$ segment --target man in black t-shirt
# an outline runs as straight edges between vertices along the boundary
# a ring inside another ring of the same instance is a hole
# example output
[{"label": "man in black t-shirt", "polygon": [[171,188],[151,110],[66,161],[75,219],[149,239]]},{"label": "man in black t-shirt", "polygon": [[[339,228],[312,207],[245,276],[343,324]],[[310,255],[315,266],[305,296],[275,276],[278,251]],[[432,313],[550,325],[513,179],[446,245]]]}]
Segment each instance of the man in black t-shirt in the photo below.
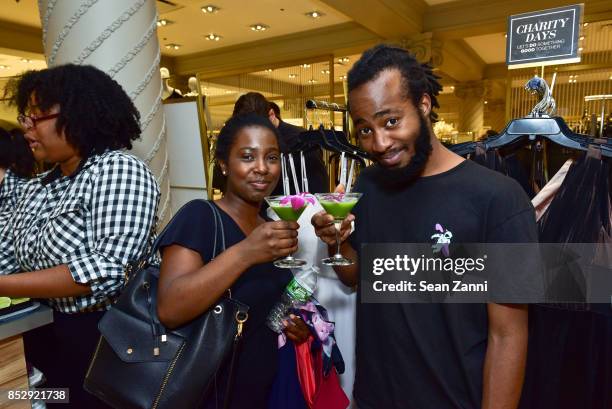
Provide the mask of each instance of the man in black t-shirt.
[{"label": "man in black t-shirt", "polygon": [[[438,106],[436,96],[441,88],[429,66],[419,64],[406,50],[387,46],[378,46],[365,52],[348,74],[350,112],[362,147],[375,157],[375,164],[362,172],[354,190],[364,194],[341,229],[342,254],[350,259],[358,260],[362,243],[436,243],[434,237],[446,236],[454,243],[524,243],[537,241],[534,211],[528,198],[516,182],[456,155],[444,147],[435,137],[431,124],[437,119],[433,109]],[[524,373],[527,343],[527,311],[525,305],[477,304],[400,304],[364,303],[360,300],[357,307],[356,374],[354,394],[359,409],[439,409],[516,408],[520,397]],[[312,221],[318,236],[330,246],[330,255],[335,251],[335,234],[332,217],[323,212],[314,216]],[[347,286],[359,283],[358,263],[352,266],[335,268],[338,275]],[[355,231],[350,237],[350,223],[355,220]]]}]

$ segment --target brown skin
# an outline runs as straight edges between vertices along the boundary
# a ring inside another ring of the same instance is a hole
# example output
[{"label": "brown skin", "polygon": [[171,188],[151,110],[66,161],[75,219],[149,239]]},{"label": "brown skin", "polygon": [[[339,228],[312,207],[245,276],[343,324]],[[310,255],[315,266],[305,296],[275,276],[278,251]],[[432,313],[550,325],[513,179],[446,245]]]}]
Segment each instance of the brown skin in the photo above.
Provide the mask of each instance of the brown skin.
[{"label": "brown skin", "polygon": [[[423,95],[416,107],[402,91],[401,74],[397,69],[383,71],[378,77],[349,92],[350,113],[363,149],[376,157],[379,164],[388,168],[403,167],[409,163],[414,153],[414,145],[419,133],[419,121],[417,109],[421,110],[430,131],[432,151],[421,176],[425,177],[443,173],[459,165],[464,159],[444,147],[434,135],[429,116],[432,107],[429,95]],[[527,308],[522,305],[488,304],[489,329],[488,344],[483,375],[483,385],[482,409],[510,409],[518,406],[524,376],[527,342]],[[335,232],[332,216],[320,211],[311,219],[316,233],[329,247],[330,255],[335,252]],[[351,214],[341,225],[341,253],[350,259],[357,260],[357,253],[346,240],[350,234],[350,222],[355,218]],[[358,263],[347,267],[335,267],[336,272],[345,285],[354,286],[358,284]],[[340,185],[337,190],[344,189]]]},{"label": "brown skin", "polygon": [[[0,276],[0,295],[11,297],[52,298],[81,296],[91,293],[91,289],[88,285],[76,283],[71,275],[67,265],[60,265],[55,267],[39,271],[27,272],[15,275]],[[57,118],[37,122],[37,126],[25,131],[25,137],[28,141],[36,159],[58,165],[64,175],[70,175],[76,170],[82,158],[76,148],[69,144],[63,131],[58,133],[56,129]],[[60,111],[60,107],[56,105],[47,112],[40,111],[36,106],[35,98],[33,97],[26,113],[31,116],[38,117],[55,113]]]},{"label": "brown skin", "polygon": [[[54,164],[58,164],[63,174],[67,176],[73,173],[77,168],[81,160],[81,156],[76,148],[69,144],[66,139],[66,135],[62,129],[59,133],[56,128],[57,118],[43,120],[37,123],[35,127],[26,130],[24,135],[29,144],[34,156],[36,160]],[[44,112],[40,111],[36,105],[34,97],[32,97],[30,105],[27,111],[27,115],[34,117],[40,117],[60,112],[59,104],[54,106],[48,111]]]},{"label": "brown skin", "polygon": [[[269,262],[297,251],[297,223],[284,221],[267,222],[258,215],[263,199],[271,193],[277,182],[281,172],[280,155],[277,139],[271,131],[262,127],[246,127],[239,132],[229,154],[228,162],[220,162],[222,171],[227,175],[227,185],[224,197],[216,203],[238,224],[246,236],[244,240],[229,248],[211,261],[202,259],[199,253],[178,245],[172,245],[164,248],[158,290],[158,313],[161,322],[172,329],[190,321],[209,309],[246,270],[255,265]],[[288,338],[296,342],[304,342],[309,334],[308,328],[299,318],[295,317],[285,326]]]}]

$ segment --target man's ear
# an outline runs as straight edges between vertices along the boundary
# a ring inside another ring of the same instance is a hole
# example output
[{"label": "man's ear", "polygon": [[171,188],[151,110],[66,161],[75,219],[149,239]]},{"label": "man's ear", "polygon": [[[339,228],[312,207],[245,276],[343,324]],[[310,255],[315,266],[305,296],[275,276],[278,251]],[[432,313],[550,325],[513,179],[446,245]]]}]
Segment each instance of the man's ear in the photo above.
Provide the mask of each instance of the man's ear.
[{"label": "man's ear", "polygon": [[432,107],[431,98],[428,94],[423,94],[419,102],[419,104],[418,108],[421,112],[425,118],[429,118],[431,111]]}]

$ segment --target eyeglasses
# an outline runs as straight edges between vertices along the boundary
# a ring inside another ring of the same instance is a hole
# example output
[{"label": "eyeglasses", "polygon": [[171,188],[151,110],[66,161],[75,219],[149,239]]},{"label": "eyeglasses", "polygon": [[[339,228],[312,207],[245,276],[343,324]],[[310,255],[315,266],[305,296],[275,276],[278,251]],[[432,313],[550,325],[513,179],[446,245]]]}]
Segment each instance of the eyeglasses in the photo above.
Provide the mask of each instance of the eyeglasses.
[{"label": "eyeglasses", "polygon": [[20,125],[24,130],[28,130],[36,127],[37,123],[42,121],[51,119],[56,118],[61,114],[59,113],[53,113],[55,114],[44,115],[46,116],[35,117],[27,115],[22,114],[18,115],[17,119]]}]

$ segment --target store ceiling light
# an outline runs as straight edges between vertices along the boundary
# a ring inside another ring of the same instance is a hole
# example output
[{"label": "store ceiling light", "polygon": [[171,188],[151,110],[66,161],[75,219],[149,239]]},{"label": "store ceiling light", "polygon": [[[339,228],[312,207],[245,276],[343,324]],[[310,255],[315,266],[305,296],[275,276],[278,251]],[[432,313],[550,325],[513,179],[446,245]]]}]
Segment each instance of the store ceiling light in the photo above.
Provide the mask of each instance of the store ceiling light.
[{"label": "store ceiling light", "polygon": [[180,44],[170,43],[168,44],[166,44],[165,47],[166,49],[175,50],[179,50],[181,46]]},{"label": "store ceiling light", "polygon": [[581,41],[585,39],[585,36],[580,36],[579,40],[581,40]]},{"label": "store ceiling light", "polygon": [[311,80],[308,80],[308,83],[312,84],[317,83],[317,80],[313,79],[309,79]]},{"label": "store ceiling light", "polygon": [[304,14],[308,17],[315,19],[321,18],[321,17],[325,16],[325,14],[317,10],[315,10]]},{"label": "store ceiling light", "polygon": [[486,99],[484,102],[485,105],[489,103],[488,102]]},{"label": "store ceiling light", "polygon": [[201,8],[202,12],[206,14],[212,14],[216,13],[221,10],[220,8],[216,6],[211,4],[212,5],[206,5],[202,7]]},{"label": "store ceiling light", "polygon": [[346,75],[343,75],[339,76],[339,79],[342,80],[346,80],[347,78],[347,76]]},{"label": "store ceiling light", "polygon": [[268,25],[263,24],[259,23],[260,24],[254,24],[250,26],[251,30],[254,31],[260,32],[265,31],[270,28]]},{"label": "store ceiling light", "polygon": [[583,26],[586,27],[590,24],[587,22],[588,23],[584,23]]},{"label": "store ceiling light", "polygon": [[205,38],[210,41],[218,41],[223,38],[221,37],[223,36],[218,35],[214,33],[209,33]]},{"label": "store ceiling light", "polygon": [[22,57],[21,62],[26,63],[31,63],[32,61],[31,59],[23,58]]},{"label": "store ceiling light", "polygon": [[271,73],[272,71],[273,73],[273,69],[266,69],[265,72]]},{"label": "store ceiling light", "polygon": [[9,69],[10,67],[6,65],[0,65],[0,69]]},{"label": "store ceiling light", "polygon": [[290,74],[287,76],[291,79],[293,79],[297,78],[297,75],[296,74]]},{"label": "store ceiling light", "polygon": [[329,69],[325,69],[320,71],[322,72],[320,73],[325,74],[330,74],[330,70]]},{"label": "store ceiling light", "polygon": [[340,58],[339,57],[338,62],[341,63],[345,64],[349,62],[351,60],[347,57],[342,57],[344,58]]},{"label": "store ceiling light", "polygon": [[161,19],[157,21],[157,26],[159,27],[163,27],[174,23],[173,21],[166,19]]},{"label": "store ceiling light", "polygon": [[303,64],[301,65],[300,66],[300,67],[305,68],[309,68],[312,66],[309,64]]},{"label": "store ceiling light", "polygon": [[583,47],[579,47],[578,50],[578,51],[582,51],[585,49]]}]

